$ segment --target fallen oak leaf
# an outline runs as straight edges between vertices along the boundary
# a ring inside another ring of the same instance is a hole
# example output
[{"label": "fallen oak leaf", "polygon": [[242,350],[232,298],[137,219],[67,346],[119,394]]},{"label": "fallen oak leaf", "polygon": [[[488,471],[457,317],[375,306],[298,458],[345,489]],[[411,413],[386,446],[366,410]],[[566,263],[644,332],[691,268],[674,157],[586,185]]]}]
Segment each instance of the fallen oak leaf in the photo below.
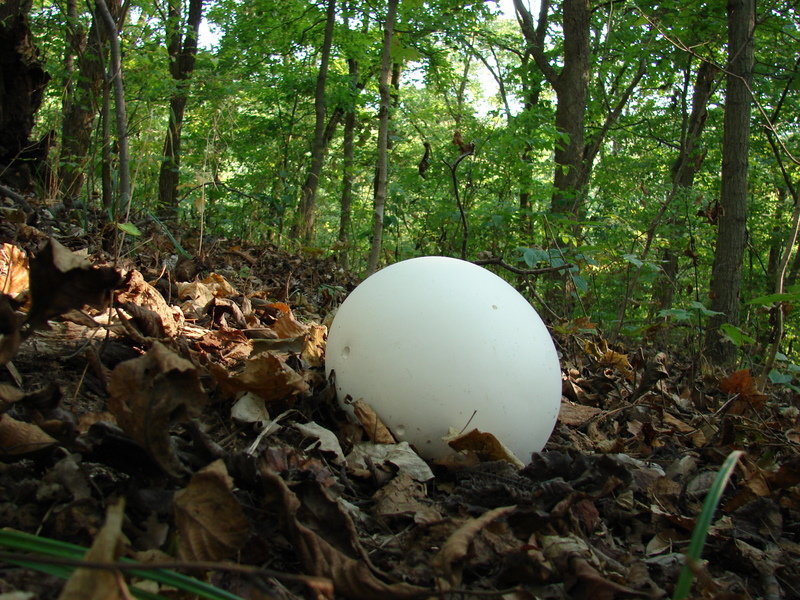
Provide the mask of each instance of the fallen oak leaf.
[{"label": "fallen oak leaf", "polygon": [[192,363],[169,350],[157,341],[144,356],[119,363],[111,373],[108,388],[110,394],[109,409],[124,432],[145,449],[152,458],[170,475],[177,477],[186,474],[186,469],[177,457],[168,430],[173,423],[185,421],[198,415],[208,399],[201,387],[196,369]]},{"label": "fallen oak leaf", "polygon": [[30,276],[31,306],[27,321],[30,330],[37,328],[50,319],[73,309],[79,309],[86,305],[99,309],[105,308],[110,301],[111,291],[119,285],[122,279],[120,272],[111,267],[101,267],[92,265],[86,258],[71,251],[51,237],[44,246],[30,262]]},{"label": "fallen oak leaf", "polygon": [[246,541],[250,531],[250,525],[244,514],[241,505],[232,492],[233,482],[227,471],[224,463],[220,458],[193,475],[187,487],[176,492],[174,499],[175,507],[175,522],[179,536],[178,555],[182,560],[203,561],[219,561],[233,557]]},{"label": "fallen oak leaf", "polygon": [[226,368],[209,361],[208,368],[224,393],[233,396],[241,392],[252,392],[268,403],[280,400],[292,400],[296,395],[307,392],[309,387],[300,374],[295,371],[276,355],[271,352],[262,352],[248,358],[242,372],[231,374]]}]

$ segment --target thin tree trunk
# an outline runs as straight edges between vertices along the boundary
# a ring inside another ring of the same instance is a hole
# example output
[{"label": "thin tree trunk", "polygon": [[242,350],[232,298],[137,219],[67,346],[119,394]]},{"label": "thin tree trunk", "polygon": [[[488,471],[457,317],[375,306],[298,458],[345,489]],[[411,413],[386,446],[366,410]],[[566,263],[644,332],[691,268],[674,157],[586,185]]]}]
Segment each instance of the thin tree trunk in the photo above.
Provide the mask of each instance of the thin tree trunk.
[{"label": "thin tree trunk", "polygon": [[326,23],[319,67],[316,83],[314,104],[315,108],[315,125],[314,136],[311,147],[311,163],[302,190],[298,224],[295,234],[306,243],[310,242],[312,237],[316,210],[316,196],[327,144],[325,140],[326,116],[327,111],[326,98],[326,86],[336,13],[336,0],[328,0],[326,11]]},{"label": "thin tree trunk", "polygon": [[755,0],[728,0],[728,56],[722,160],[720,202],[722,209],[719,221],[711,283],[711,309],[722,314],[711,317],[706,334],[705,351],[709,359],[724,364],[732,362],[736,353],[736,347],[723,341],[720,326],[726,322],[738,326],[742,267],[746,234],[749,142],[751,107],[750,85],[754,58],[753,35],[755,24]]},{"label": "thin tree trunk", "polygon": [[119,164],[119,199],[112,207],[112,215],[115,219],[119,219],[121,209],[129,210],[130,192],[130,177],[127,134],[127,114],[124,93],[121,59],[121,51],[118,34],[118,25],[104,0],[97,0],[96,6],[105,22],[111,47],[110,81],[113,85],[115,101],[115,109]]},{"label": "thin tree trunk", "polygon": [[374,195],[372,242],[368,260],[367,275],[372,274],[377,270],[381,251],[383,231],[383,224],[388,182],[388,165],[389,129],[391,102],[391,92],[390,88],[392,69],[391,47],[398,4],[398,0],[388,0],[388,7],[383,37],[379,86],[380,99],[378,141]]},{"label": "thin tree trunk", "polygon": [[[104,79],[104,65],[108,52],[108,29],[102,25],[102,16],[95,11],[89,32],[85,40],[80,35],[74,38],[75,43],[81,43],[81,47],[73,48],[78,58],[78,73],[72,96],[65,98],[63,109],[64,114],[61,137],[61,150],[59,160],[59,182],[61,198],[65,206],[70,207],[79,196],[85,177],[94,122],[98,112],[101,91]],[[109,7],[115,19],[122,12],[116,0]]]},{"label": "thin tree trunk", "polygon": [[[352,203],[354,151],[354,142],[356,119],[355,101],[353,105],[349,106],[346,112],[344,121],[343,144],[342,190],[340,212],[340,223],[338,237],[340,248],[338,263],[345,270],[349,269],[349,255],[348,251],[352,213]],[[359,75],[359,63],[354,59],[348,59],[348,68],[352,86],[356,88]]]},{"label": "thin tree trunk", "polygon": [[176,87],[170,99],[170,108],[168,125],[164,143],[163,158],[159,172],[159,197],[162,215],[174,215],[177,211],[177,192],[180,174],[181,150],[181,135],[189,89],[189,80],[194,69],[197,51],[197,42],[202,13],[203,0],[189,0],[185,37],[181,23],[181,0],[171,0],[169,4],[168,25],[168,51],[170,58],[170,72]]}]

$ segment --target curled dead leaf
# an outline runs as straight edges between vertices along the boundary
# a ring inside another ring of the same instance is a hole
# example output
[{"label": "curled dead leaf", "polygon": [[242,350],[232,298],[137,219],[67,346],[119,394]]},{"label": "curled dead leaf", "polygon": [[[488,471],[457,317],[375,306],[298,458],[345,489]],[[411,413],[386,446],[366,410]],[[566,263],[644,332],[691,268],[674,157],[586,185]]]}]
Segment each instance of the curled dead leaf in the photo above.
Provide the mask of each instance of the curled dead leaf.
[{"label": "curled dead leaf", "polygon": [[207,401],[206,393],[202,390],[194,365],[156,342],[148,353],[138,358],[122,362],[112,371],[108,387],[110,395],[109,409],[127,435],[139,443],[166,472],[174,476],[181,476],[186,470],[178,458],[169,435],[170,426],[196,416]]},{"label": "curled dead leaf", "polygon": [[87,305],[99,309],[104,308],[110,300],[112,291],[121,283],[121,274],[113,267],[100,267],[92,265],[86,258],[71,251],[52,238],[48,242],[30,262],[30,287],[32,304],[28,316],[28,324],[33,328],[38,327],[51,318]]},{"label": "curled dead leaf", "polygon": [[0,414],[0,455],[17,456],[38,451],[57,443],[57,440],[46,433],[36,425],[14,419],[7,414]]},{"label": "curled dead leaf", "polygon": [[233,557],[246,541],[250,533],[250,525],[239,502],[232,493],[233,483],[222,460],[217,460],[193,475],[187,487],[175,493],[175,521],[179,535],[178,555],[184,560],[205,561],[218,561]]}]

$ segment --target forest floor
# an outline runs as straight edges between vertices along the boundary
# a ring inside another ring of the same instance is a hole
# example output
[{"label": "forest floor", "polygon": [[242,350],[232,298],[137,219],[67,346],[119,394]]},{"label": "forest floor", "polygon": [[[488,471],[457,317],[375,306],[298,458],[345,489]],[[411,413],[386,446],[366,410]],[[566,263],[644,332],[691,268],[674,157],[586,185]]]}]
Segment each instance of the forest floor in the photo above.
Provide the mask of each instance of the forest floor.
[{"label": "forest floor", "polygon": [[723,461],[734,450],[744,451],[708,532],[702,563],[696,565],[692,598],[800,598],[800,468],[797,394],[779,386],[759,393],[750,372],[705,369],[666,349],[610,347],[588,321],[559,324],[555,337],[563,373],[562,413],[547,446],[522,469],[494,457],[468,452],[441,464],[424,462],[411,451],[388,453],[342,412],[324,372],[325,333],[331,314],[358,282],[327,257],[217,241],[181,240],[196,256],[176,261],[175,246],[157,229],[145,230],[135,251],[113,263],[92,232],[43,212],[35,223],[8,206],[0,227],[3,289],[17,299],[0,302],[0,528],[0,598],[128,598],[128,588],[138,597],[191,598],[198,596],[124,572],[80,568],[69,581],[31,569],[44,560],[11,543],[14,530],[93,548],[87,559],[98,567],[123,555],[142,563],[169,566],[246,599],[344,598],[363,599],[455,598],[554,599],[666,598],[672,595],[698,515]]}]

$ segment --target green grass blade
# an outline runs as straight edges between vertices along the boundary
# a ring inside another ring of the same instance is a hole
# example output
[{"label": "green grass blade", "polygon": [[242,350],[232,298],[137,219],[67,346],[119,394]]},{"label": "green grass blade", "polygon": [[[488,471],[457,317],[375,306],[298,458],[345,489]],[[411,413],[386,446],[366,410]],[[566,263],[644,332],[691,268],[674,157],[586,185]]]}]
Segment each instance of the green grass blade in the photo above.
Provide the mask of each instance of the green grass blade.
[{"label": "green grass blade", "polygon": [[[87,550],[85,547],[9,529],[1,529],[0,534],[0,545],[19,550],[61,558],[79,560],[83,558]],[[176,572],[163,569],[134,569],[129,571],[132,575],[174,587],[208,600],[243,600],[241,597],[191,577]],[[47,572],[41,566],[54,568],[58,565],[36,565],[27,562],[24,566]],[[121,562],[134,564],[137,562],[130,559],[122,558]],[[59,573],[51,573],[60,576],[64,576]],[[159,596],[151,596],[155,598],[164,598]]]},{"label": "green grass blade", "polygon": [[725,488],[739,459],[745,453],[737,450],[730,453],[722,465],[706,497],[700,514],[694,528],[686,556],[686,561],[679,577],[673,596],[673,600],[682,600],[689,596],[694,576],[693,565],[697,564],[700,559],[713,518]]}]

